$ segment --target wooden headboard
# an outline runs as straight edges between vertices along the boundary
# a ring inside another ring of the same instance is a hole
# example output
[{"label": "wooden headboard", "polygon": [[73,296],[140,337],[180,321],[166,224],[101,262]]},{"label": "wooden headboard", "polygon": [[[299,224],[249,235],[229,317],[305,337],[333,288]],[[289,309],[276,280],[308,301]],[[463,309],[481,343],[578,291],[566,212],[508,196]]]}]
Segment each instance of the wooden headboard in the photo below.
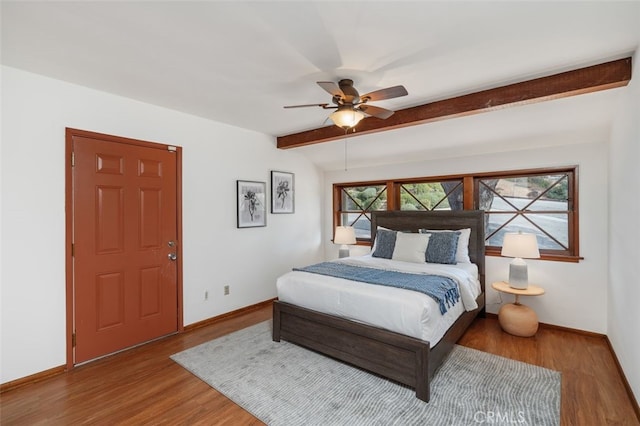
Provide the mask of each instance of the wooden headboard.
[{"label": "wooden headboard", "polygon": [[409,232],[416,232],[420,229],[447,229],[454,230],[466,228],[471,228],[471,233],[469,243],[469,257],[478,267],[480,283],[483,291],[485,290],[485,243],[484,220],[484,211],[478,210],[465,210],[461,211],[372,211],[372,227],[371,231],[372,243],[375,239],[376,230],[378,226],[398,231]]}]

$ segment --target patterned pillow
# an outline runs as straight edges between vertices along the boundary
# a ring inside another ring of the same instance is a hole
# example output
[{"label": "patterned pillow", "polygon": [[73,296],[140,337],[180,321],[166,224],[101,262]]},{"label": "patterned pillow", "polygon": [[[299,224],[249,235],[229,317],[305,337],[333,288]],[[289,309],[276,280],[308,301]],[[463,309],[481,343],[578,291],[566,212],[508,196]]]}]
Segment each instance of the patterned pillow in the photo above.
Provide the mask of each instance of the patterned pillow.
[{"label": "patterned pillow", "polygon": [[449,232],[438,232],[430,233],[431,236],[429,242],[426,252],[426,262],[430,263],[449,264],[456,264],[456,256],[460,233],[461,232],[455,231]]},{"label": "patterned pillow", "polygon": [[470,263],[469,250],[468,248],[469,244],[471,229],[469,228],[462,228],[464,229],[452,230],[442,230],[420,229],[419,232],[422,233],[429,233],[433,234],[435,233],[456,232],[460,233],[457,246],[456,259],[456,263]]},{"label": "patterned pillow", "polygon": [[389,230],[381,229],[377,229],[375,240],[375,249],[371,256],[378,257],[382,258],[391,259],[392,257],[395,246],[397,232]]}]

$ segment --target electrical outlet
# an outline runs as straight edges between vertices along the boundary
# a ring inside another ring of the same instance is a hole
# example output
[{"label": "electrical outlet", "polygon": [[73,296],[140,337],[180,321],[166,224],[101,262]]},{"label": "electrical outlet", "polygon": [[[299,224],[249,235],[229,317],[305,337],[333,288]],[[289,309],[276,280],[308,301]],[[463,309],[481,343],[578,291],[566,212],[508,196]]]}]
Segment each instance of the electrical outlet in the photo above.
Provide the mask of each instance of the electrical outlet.
[{"label": "electrical outlet", "polygon": [[209,296],[208,290],[205,290],[204,295],[204,300],[207,301]]},{"label": "electrical outlet", "polygon": [[224,295],[229,295],[230,293],[230,287],[229,285],[225,285],[224,288]]}]

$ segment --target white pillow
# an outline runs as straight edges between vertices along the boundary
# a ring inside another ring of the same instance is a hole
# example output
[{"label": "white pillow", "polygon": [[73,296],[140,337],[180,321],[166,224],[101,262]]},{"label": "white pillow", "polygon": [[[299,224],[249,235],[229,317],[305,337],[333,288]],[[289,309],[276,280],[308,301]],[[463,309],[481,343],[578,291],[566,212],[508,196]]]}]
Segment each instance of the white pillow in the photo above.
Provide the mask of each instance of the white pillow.
[{"label": "white pillow", "polygon": [[428,233],[445,232],[453,232],[458,231],[460,232],[456,254],[456,263],[471,263],[468,248],[471,230],[470,228],[462,228],[464,229],[450,230],[441,230],[421,229],[420,232]]},{"label": "white pillow", "polygon": [[409,233],[398,232],[396,236],[396,242],[392,257],[392,260],[395,260],[418,263],[426,263],[426,255],[425,253],[429,242],[430,234]]}]

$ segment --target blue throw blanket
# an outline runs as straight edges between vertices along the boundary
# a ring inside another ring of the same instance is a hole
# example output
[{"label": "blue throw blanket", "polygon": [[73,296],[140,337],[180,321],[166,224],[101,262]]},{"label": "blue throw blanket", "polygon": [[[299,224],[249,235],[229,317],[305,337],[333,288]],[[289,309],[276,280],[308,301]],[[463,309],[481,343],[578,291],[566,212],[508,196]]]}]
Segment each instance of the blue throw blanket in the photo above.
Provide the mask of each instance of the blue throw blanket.
[{"label": "blue throw blanket", "polygon": [[455,281],[451,278],[437,275],[417,274],[408,273],[365,267],[333,262],[324,262],[301,268],[294,268],[293,270],[313,273],[367,283],[394,287],[416,291],[428,295],[439,304],[441,314],[447,313],[447,309],[459,301],[460,297],[458,287]]}]

